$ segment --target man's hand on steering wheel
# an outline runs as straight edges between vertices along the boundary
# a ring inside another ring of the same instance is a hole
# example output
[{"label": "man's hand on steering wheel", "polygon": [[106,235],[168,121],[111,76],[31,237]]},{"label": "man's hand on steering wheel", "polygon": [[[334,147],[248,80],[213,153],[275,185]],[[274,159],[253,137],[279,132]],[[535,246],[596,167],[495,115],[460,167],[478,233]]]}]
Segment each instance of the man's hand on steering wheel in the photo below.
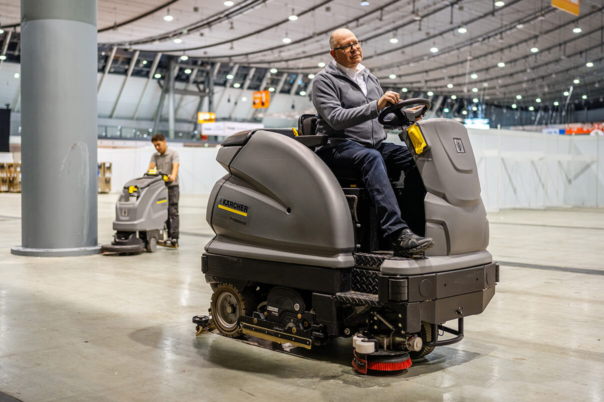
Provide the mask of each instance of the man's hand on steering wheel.
[{"label": "man's hand on steering wheel", "polygon": [[382,109],[390,104],[395,104],[399,102],[400,98],[398,93],[391,91],[386,91],[382,97],[378,100],[378,109]]}]

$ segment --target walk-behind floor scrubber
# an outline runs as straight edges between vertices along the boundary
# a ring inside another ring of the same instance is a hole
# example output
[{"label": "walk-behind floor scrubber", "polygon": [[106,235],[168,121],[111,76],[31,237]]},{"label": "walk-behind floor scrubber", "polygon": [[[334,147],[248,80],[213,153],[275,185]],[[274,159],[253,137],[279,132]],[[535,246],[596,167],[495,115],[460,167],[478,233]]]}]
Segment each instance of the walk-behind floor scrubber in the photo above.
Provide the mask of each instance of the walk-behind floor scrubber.
[{"label": "walk-behind floor scrubber", "polygon": [[[202,258],[202,271],[212,288],[211,315],[192,318],[199,332],[212,324],[225,337],[246,335],[309,349],[327,343],[333,337],[352,337],[354,370],[360,373],[400,372],[411,366],[411,359],[423,358],[437,347],[461,341],[464,336],[464,318],[482,313],[494,295],[500,269],[488,251],[489,226],[481,196],[476,163],[465,126],[452,120],[436,118],[415,122],[415,118],[429,110],[430,102],[424,99],[411,99],[386,108],[378,117],[381,124],[401,128],[400,137],[412,151],[417,167],[400,182],[401,172],[388,172],[405,220],[416,234],[433,238],[436,245],[423,255],[395,256],[381,234],[376,212],[363,186],[360,171],[331,169],[313,152],[316,147],[327,144],[327,137],[315,134],[316,116],[301,115],[298,133],[283,129],[261,129],[238,133],[224,140],[216,159],[229,172],[214,185],[209,199],[206,218],[216,235],[206,246]],[[425,106],[416,112],[403,109],[417,104]],[[444,324],[451,320],[457,320],[457,330]],[[440,340],[445,333],[454,335]]]},{"label": "walk-behind floor scrubber", "polygon": [[143,177],[131,180],[125,184],[116,205],[116,216],[112,226],[115,231],[113,243],[102,246],[101,251],[106,254],[136,254],[144,251],[155,252],[158,244],[169,246],[167,225],[168,221],[168,192],[166,184],[168,176],[159,172],[145,173]]}]

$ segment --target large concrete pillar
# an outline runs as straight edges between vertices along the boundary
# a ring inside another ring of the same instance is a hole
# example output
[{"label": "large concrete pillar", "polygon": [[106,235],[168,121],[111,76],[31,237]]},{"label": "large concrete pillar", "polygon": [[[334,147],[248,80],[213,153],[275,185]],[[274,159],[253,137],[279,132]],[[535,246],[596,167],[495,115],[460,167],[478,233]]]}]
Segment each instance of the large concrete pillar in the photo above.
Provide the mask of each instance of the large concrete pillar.
[{"label": "large concrete pillar", "polygon": [[99,253],[97,226],[97,29],[97,0],[21,0],[21,50],[22,122],[22,246],[12,248],[12,254],[35,256],[72,256]]}]

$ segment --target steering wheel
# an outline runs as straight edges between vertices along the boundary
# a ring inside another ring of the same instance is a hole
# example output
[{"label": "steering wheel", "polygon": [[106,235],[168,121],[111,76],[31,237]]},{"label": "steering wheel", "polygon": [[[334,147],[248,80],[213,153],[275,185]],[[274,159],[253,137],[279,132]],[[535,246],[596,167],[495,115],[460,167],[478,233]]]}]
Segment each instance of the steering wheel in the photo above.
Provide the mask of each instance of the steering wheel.
[{"label": "steering wheel", "polygon": [[[378,117],[378,122],[383,125],[398,127],[409,126],[413,124],[417,118],[425,114],[430,108],[431,104],[428,99],[420,98],[414,98],[402,101],[393,105],[389,106],[382,110]],[[402,109],[412,105],[423,105],[423,107],[416,112],[404,110]],[[386,116],[394,114],[393,118],[386,120]]]}]

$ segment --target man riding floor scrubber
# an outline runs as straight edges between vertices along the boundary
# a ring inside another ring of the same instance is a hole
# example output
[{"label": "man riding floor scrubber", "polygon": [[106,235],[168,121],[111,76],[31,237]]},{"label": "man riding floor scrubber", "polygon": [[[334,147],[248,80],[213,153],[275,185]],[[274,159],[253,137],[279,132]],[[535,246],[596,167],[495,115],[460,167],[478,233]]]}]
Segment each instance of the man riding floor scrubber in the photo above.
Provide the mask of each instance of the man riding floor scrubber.
[{"label": "man riding floor scrubber", "polygon": [[[214,185],[209,199],[206,218],[216,235],[206,246],[202,259],[202,271],[213,290],[211,305],[212,322],[223,335],[233,337],[243,334],[305,348],[327,344],[332,337],[352,337],[354,350],[353,368],[360,373],[379,371],[398,372],[411,366],[411,359],[427,356],[436,347],[458,342],[464,337],[464,318],[482,313],[494,295],[500,269],[488,251],[489,227],[481,197],[476,162],[466,129],[463,125],[448,119],[431,119],[412,123],[429,109],[430,101],[423,99],[411,99],[386,108],[378,117],[381,124],[402,128],[399,135],[410,149],[418,167],[400,181],[401,172],[388,172],[404,216],[413,232],[433,239],[435,245],[423,254],[393,256],[390,244],[383,238],[375,209],[371,204],[358,171],[331,170],[312,150],[327,143],[327,136],[314,135],[315,116],[305,115],[299,119],[298,135],[283,129],[261,129],[238,133],[225,139],[216,159],[229,172]],[[193,317],[199,331],[209,324],[208,317]],[[420,111],[402,110],[413,104],[423,105]],[[450,320],[457,320],[457,330],[444,325]],[[439,332],[453,334],[452,338],[439,340]]]},{"label": "man riding floor scrubber", "polygon": [[168,238],[167,226],[168,216],[168,190],[166,184],[169,176],[156,171],[151,171],[142,177],[131,180],[125,184],[122,192],[116,204],[116,217],[113,223],[113,228],[116,232],[112,243],[101,247],[103,253],[131,254],[143,252],[146,248],[147,252],[155,252],[157,245],[165,245]]}]

